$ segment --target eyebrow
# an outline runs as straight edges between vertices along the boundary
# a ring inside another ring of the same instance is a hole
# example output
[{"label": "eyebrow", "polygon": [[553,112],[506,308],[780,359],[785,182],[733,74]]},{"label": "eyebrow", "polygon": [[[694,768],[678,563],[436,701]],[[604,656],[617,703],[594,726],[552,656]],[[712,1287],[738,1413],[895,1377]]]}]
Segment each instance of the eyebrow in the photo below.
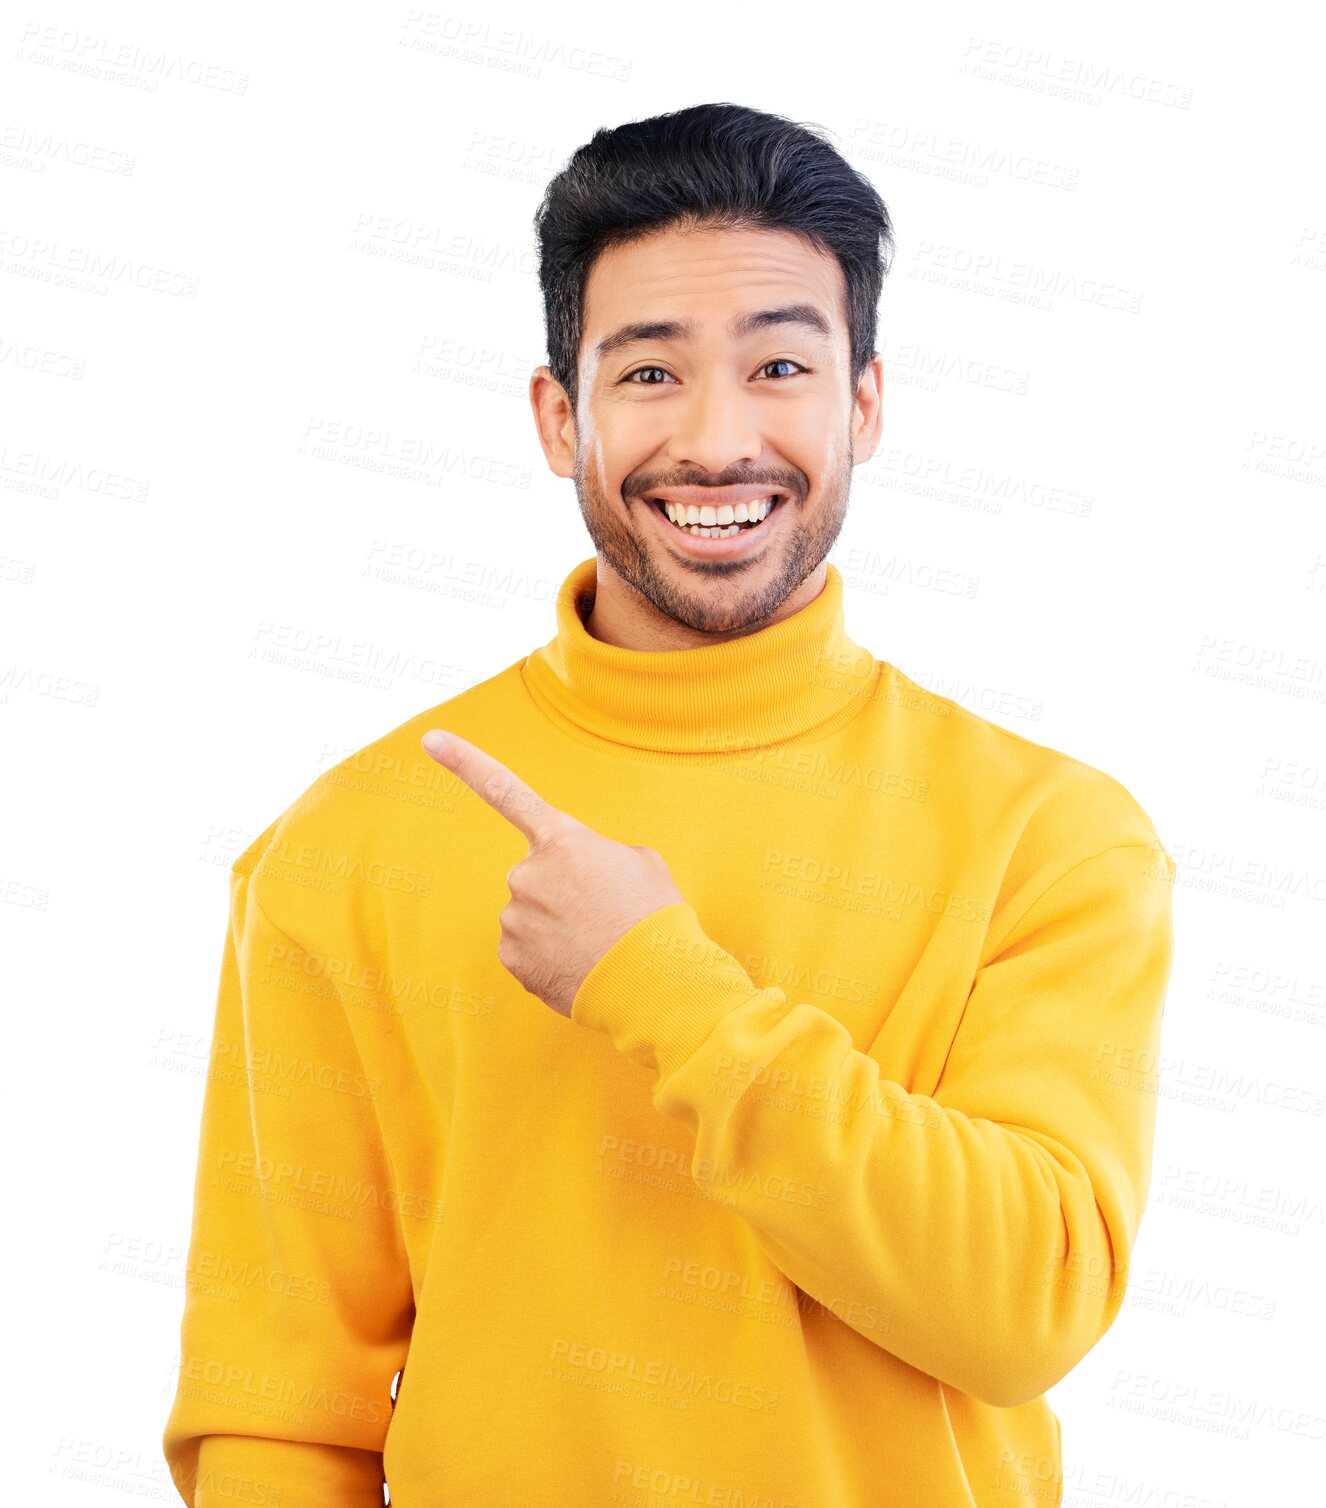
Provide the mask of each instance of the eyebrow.
[{"label": "eyebrow", "polygon": [[[800,326],[826,338],[832,337],[832,329],[827,317],[815,306],[807,302],[752,311],[735,317],[728,323],[728,330],[734,337],[741,338],[766,328],[788,325]],[[627,345],[650,341],[683,341],[693,337],[698,331],[698,324],[692,320],[660,320],[627,323],[596,343],[595,355],[598,360]]]}]

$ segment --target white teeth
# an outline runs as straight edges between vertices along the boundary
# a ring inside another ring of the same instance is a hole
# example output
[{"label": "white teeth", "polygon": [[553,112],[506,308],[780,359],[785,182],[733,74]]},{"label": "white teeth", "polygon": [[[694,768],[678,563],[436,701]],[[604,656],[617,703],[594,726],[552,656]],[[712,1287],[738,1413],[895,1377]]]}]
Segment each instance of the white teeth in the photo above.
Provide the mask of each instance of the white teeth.
[{"label": "white teeth", "polygon": [[773,495],[763,499],[739,503],[734,506],[726,504],[716,508],[710,505],[680,505],[665,500],[663,507],[668,518],[676,525],[704,537],[724,537],[739,532],[737,525],[743,523],[757,523],[763,520],[773,508],[775,499]]}]

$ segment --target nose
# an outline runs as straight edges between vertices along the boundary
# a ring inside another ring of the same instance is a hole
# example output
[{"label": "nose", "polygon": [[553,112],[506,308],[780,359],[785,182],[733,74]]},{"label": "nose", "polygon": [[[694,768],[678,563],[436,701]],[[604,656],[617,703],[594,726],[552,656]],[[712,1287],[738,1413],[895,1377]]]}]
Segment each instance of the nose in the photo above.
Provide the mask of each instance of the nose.
[{"label": "nose", "polygon": [[715,476],[735,462],[758,460],[763,448],[763,440],[756,422],[756,403],[743,390],[739,380],[713,377],[692,381],[684,402],[674,408],[675,423],[665,449],[674,464],[689,463]]}]

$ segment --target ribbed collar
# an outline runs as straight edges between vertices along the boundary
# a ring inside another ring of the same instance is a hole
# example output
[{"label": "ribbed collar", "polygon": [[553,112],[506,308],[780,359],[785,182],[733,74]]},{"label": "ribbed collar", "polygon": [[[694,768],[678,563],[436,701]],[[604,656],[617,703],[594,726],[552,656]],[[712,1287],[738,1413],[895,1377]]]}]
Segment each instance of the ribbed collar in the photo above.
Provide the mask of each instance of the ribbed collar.
[{"label": "ribbed collar", "polygon": [[754,634],[691,649],[655,652],[620,648],[594,639],[582,622],[596,590],[597,560],[592,557],[573,568],[560,587],[556,603],[557,636],[524,659],[521,672],[532,697],[556,720],[563,718],[594,737],[634,749],[678,753],[720,753],[778,744],[840,719],[873,695],[876,663],[870,652],[851,640],[844,627],[842,575],[830,562],[823,591],[800,611]]}]

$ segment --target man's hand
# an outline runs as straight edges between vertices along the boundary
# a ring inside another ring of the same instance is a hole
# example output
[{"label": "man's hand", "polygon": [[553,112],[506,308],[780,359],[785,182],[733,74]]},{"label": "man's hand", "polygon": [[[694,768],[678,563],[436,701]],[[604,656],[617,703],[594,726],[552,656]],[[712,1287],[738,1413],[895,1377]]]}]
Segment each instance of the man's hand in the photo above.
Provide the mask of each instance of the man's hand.
[{"label": "man's hand", "polygon": [[421,739],[426,752],[460,779],[526,837],[530,851],[505,876],[512,898],[499,915],[502,929],[497,958],[526,990],[569,1019],[576,992],[595,963],[633,924],[665,905],[684,901],[661,854],[649,847],[622,845],[547,803],[499,761],[460,736],[447,732],[442,749],[431,746],[441,730],[430,730]]}]

